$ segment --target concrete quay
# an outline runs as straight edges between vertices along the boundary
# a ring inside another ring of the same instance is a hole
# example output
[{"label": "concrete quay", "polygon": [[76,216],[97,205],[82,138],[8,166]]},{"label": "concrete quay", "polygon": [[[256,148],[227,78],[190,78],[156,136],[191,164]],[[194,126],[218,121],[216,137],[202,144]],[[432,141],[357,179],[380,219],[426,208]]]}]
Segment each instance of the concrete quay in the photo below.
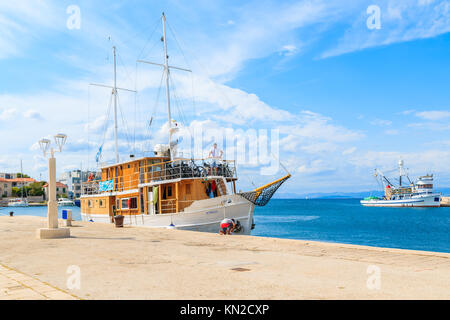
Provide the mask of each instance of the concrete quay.
[{"label": "concrete quay", "polygon": [[246,236],[224,236],[186,231],[132,227],[116,228],[111,224],[98,224],[76,221],[72,223],[71,238],[36,240],[36,230],[46,226],[46,218],[19,216],[12,217],[0,216],[0,299],[239,299],[450,299],[450,254],[420,251],[381,248],[362,246]]}]

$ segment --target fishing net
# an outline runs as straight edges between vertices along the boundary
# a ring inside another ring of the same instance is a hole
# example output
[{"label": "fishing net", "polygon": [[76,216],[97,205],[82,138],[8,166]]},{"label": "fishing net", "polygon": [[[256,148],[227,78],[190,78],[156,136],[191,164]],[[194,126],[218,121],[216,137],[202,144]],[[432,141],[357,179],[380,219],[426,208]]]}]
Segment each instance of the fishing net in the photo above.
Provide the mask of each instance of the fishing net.
[{"label": "fishing net", "polygon": [[260,188],[255,189],[254,191],[244,192],[238,193],[243,197],[254,204],[258,206],[265,206],[269,201],[277,190],[286,180],[290,178],[290,174],[265,186]]}]

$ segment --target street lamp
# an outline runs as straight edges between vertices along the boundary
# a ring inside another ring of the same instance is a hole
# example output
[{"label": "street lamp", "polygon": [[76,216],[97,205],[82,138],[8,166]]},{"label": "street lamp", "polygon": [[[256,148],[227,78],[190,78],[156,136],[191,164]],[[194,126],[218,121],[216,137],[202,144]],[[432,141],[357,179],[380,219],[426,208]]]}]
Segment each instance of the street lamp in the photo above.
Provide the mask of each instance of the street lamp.
[{"label": "street lamp", "polygon": [[54,156],[55,152],[62,152],[62,149],[67,139],[67,135],[63,134],[58,134],[54,136],[56,146],[58,147],[56,151],[51,145],[51,141],[48,139],[42,139],[38,142],[45,158],[50,149],[50,156],[48,160],[48,169],[49,173],[48,186],[48,228],[42,228],[37,230],[37,238],[41,239],[62,238],[70,237],[70,228],[58,228],[58,206],[56,196],[56,160]]}]

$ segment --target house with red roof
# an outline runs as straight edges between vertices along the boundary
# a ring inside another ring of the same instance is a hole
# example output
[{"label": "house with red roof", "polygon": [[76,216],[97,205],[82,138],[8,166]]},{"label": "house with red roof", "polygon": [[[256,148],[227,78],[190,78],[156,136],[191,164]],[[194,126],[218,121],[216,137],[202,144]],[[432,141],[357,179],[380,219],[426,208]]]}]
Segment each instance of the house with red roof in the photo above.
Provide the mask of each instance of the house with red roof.
[{"label": "house with red roof", "polygon": [[[66,197],[68,197],[68,187],[67,185],[60,182],[56,182],[56,188],[57,198]],[[47,183],[43,185],[44,192],[45,194],[45,198],[48,199],[48,183]]]},{"label": "house with red roof", "polygon": [[12,188],[20,188],[23,186],[28,186],[33,183],[38,182],[34,179],[30,178],[13,178],[9,179],[1,177],[0,178],[0,197],[11,197],[12,195]]}]

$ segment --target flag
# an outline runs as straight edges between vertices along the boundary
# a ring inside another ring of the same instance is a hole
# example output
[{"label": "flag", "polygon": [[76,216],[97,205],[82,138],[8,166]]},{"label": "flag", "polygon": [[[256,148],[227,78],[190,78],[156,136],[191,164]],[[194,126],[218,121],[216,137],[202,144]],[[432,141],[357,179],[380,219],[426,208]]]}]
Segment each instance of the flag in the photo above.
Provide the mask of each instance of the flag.
[{"label": "flag", "polygon": [[102,151],[102,149],[103,145],[101,145],[96,155],[96,162],[98,163],[100,159]]}]

